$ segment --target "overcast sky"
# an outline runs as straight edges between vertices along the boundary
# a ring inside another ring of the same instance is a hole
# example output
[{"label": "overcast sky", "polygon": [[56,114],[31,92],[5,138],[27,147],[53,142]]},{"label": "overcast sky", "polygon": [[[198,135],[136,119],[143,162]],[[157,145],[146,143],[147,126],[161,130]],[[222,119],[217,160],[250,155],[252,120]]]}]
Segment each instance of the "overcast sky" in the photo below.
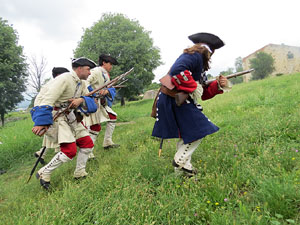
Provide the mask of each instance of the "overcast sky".
[{"label": "overcast sky", "polygon": [[217,35],[227,44],[215,52],[212,61],[210,73],[215,76],[220,72],[234,66],[235,58],[240,57],[245,57],[268,44],[283,44],[300,47],[299,11],[300,5],[300,0],[287,0],[283,1],[273,0],[192,0],[181,1],[175,0],[105,0],[0,0],[0,16],[11,24],[18,33],[19,37],[19,44],[23,46],[25,55],[39,57],[44,56],[48,63],[48,74],[50,78],[52,66],[63,66],[70,69],[70,60],[73,56],[73,52],[84,33],[84,29],[89,28],[100,19],[103,13],[122,13],[130,19],[137,20],[146,30],[151,32],[151,37],[154,41],[154,45],[160,49],[163,64],[154,71],[156,81],[166,73],[184,48],[192,45],[187,36],[200,32],[208,32]]}]

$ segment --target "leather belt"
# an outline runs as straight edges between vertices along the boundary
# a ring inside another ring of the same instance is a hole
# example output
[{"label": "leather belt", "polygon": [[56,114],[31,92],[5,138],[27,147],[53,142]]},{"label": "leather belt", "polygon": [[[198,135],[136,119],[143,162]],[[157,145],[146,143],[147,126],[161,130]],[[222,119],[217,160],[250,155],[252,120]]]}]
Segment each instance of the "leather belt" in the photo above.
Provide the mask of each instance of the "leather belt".
[{"label": "leather belt", "polygon": [[166,87],[162,85],[160,89],[161,92],[171,97],[175,98],[175,93],[176,95],[179,91],[175,88],[171,90]]}]

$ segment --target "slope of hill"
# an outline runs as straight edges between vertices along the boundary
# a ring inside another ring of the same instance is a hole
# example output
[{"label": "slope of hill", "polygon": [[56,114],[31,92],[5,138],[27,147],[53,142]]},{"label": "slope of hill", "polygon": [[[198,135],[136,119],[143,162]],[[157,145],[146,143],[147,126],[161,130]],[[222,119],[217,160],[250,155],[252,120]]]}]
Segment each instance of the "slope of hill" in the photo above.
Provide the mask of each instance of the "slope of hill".
[{"label": "slope of hill", "polygon": [[[218,96],[211,100],[202,103],[206,116],[221,128],[217,133],[205,138],[193,156],[193,165],[199,169],[199,173],[195,178],[189,179],[175,176],[171,163],[175,150],[176,140],[165,140],[161,158],[158,157],[159,140],[150,137],[154,121],[150,116],[152,100],[131,103],[123,108],[118,106],[113,109],[118,113],[120,122],[134,121],[117,126],[114,135],[115,142],[121,144],[121,148],[105,151],[102,147],[103,131],[97,141],[95,150],[96,160],[88,162],[87,169],[89,176],[82,181],[74,181],[72,177],[76,161],[65,164],[52,174],[52,191],[48,193],[42,190],[35,178],[25,184],[35,160],[31,155],[41,145],[41,139],[31,134],[32,123],[29,117],[24,120],[13,122],[0,129],[0,169],[8,169],[7,173],[0,176],[0,224],[217,224],[300,224],[299,212],[300,208],[300,176],[299,163],[300,125],[299,121],[300,111],[300,74],[293,74],[236,85],[231,92]],[[49,153],[46,160],[50,160],[53,153]]]}]

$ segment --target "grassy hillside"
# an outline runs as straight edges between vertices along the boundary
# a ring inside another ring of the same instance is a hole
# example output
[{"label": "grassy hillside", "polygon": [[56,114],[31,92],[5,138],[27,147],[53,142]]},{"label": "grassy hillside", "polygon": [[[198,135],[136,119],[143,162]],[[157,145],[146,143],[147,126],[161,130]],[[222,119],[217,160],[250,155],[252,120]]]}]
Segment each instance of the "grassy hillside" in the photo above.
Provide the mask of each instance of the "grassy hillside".
[{"label": "grassy hillside", "polygon": [[[0,169],[8,169],[7,173],[0,176],[0,224],[211,224],[300,224],[300,174],[299,165],[300,125],[299,121],[300,115],[300,74],[294,74],[236,85],[231,92],[221,95],[203,103],[204,113],[217,125],[222,129],[217,133],[205,138],[193,156],[193,165],[198,168],[200,173],[194,178],[190,179],[175,176],[171,164],[175,151],[176,140],[165,140],[162,156],[158,157],[159,140],[151,137],[154,120],[150,115],[152,100],[131,103],[123,107],[117,106],[113,109],[118,113],[120,122],[132,122],[117,125],[114,135],[115,142],[121,144],[121,148],[106,151],[102,149],[103,131],[97,141],[95,154],[98,159],[88,162],[87,169],[89,177],[79,182],[72,179],[76,161],[65,164],[52,174],[52,192],[48,193],[41,189],[37,180],[33,177],[29,184],[25,184],[35,160],[32,155],[39,147],[42,140],[31,133],[32,123],[29,116],[23,120],[9,123],[5,128],[0,129]],[[46,156],[49,162],[53,153]]]}]

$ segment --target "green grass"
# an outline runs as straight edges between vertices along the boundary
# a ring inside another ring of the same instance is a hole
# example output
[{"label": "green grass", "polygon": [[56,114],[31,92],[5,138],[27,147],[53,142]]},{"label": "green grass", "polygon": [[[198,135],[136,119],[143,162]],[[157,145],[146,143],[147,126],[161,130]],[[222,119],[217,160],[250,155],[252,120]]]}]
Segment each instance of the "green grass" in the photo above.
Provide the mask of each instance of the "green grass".
[{"label": "green grass", "polygon": [[[74,181],[72,177],[76,161],[65,164],[53,173],[51,180],[53,188],[50,193],[44,192],[34,177],[29,184],[25,184],[35,160],[31,155],[40,147],[42,139],[34,136],[31,132],[32,122],[28,115],[25,119],[9,123],[0,130],[0,169],[8,169],[7,173],[0,176],[0,224],[211,224],[300,224],[300,176],[299,163],[300,125],[299,121],[300,111],[300,100],[299,96],[300,74],[292,74],[248,83],[235,85],[231,92],[217,96],[213,99],[202,103],[206,115],[222,129],[218,132],[204,139],[193,156],[193,164],[200,172],[193,180],[174,176],[171,163],[175,152],[176,139],[164,141],[162,156],[158,157],[159,140],[151,137],[154,120],[150,115],[152,100],[130,102],[124,107],[114,106],[119,122],[133,122],[117,125],[114,135],[114,142],[121,144],[121,148],[104,151],[102,147],[103,131],[97,141],[95,153],[97,159],[88,163],[87,169],[89,177],[79,182]],[[55,153],[49,154],[47,158],[48,162]]]}]

